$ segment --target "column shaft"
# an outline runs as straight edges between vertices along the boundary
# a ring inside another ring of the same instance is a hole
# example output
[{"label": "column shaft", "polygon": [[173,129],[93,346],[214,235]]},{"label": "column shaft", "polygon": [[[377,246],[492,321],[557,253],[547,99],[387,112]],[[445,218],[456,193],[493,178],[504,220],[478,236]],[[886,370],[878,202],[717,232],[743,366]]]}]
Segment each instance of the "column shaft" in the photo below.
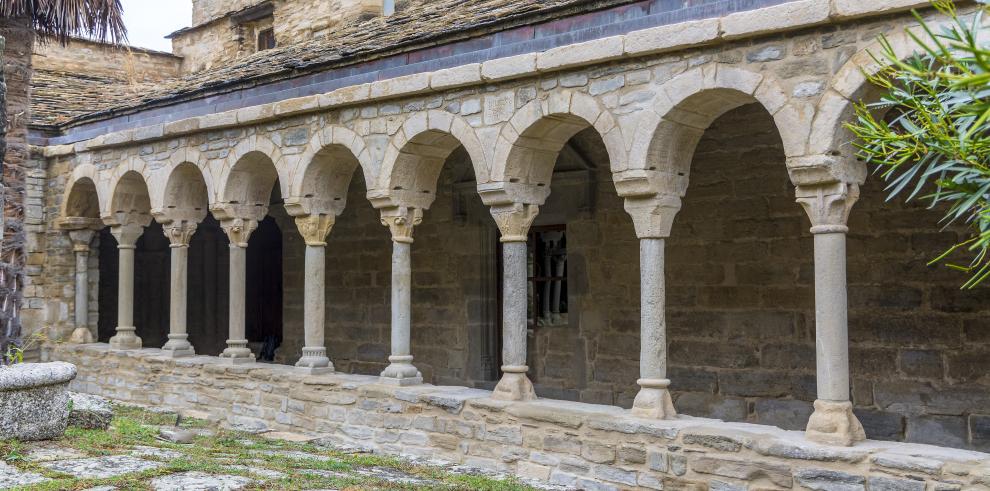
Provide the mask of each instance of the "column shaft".
[{"label": "column shaft", "polygon": [[88,330],[89,302],[88,281],[88,251],[75,251],[76,264],[75,277],[75,303],[74,322],[76,328],[84,328]]},{"label": "column shaft", "polygon": [[391,348],[390,365],[382,372],[381,377],[384,382],[401,385],[412,385],[422,383],[422,375],[412,364],[413,357],[410,349],[411,308],[411,241],[393,241],[391,288]]},{"label": "column shaft", "polygon": [[307,245],[305,255],[304,316],[305,345],[302,356],[296,365],[307,369],[311,372],[333,372],[333,367],[326,355],[325,340],[325,245]]},{"label": "column shaft", "polygon": [[220,356],[233,363],[242,363],[255,361],[253,354],[247,346],[246,333],[246,248],[236,243],[231,243],[229,257],[229,338],[226,342],[228,346]]},{"label": "column shaft", "polygon": [[172,244],[171,249],[170,298],[170,331],[168,336],[169,340],[163,348],[165,352],[175,357],[193,355],[194,351],[188,340],[187,328],[188,268],[188,245],[182,244]]},{"label": "column shaft", "polygon": [[836,402],[849,401],[849,369],[847,316],[846,233],[822,233],[814,235],[816,323],[817,379],[818,399]]},{"label": "column shaft", "polygon": [[111,347],[115,349],[140,349],[142,345],[141,340],[136,334],[133,317],[134,295],[134,276],[135,244],[122,243],[118,245],[119,260],[118,279],[118,321],[115,334],[110,340]]},{"label": "column shaft", "polygon": [[[527,358],[528,308],[527,293],[528,289],[527,266],[528,247],[526,240],[515,240],[502,243],[503,255],[503,324],[502,377],[493,392],[492,398],[506,400],[531,400],[537,398],[531,382],[526,375],[528,371]],[[520,234],[518,238],[525,239],[525,234]]]},{"label": "column shaft", "polygon": [[640,238],[641,311],[641,331],[640,378],[637,382],[641,388],[634,401],[632,411],[634,415],[658,419],[669,419],[677,416],[668,389],[670,382],[667,378],[667,344],[665,314],[665,240],[661,238]]}]

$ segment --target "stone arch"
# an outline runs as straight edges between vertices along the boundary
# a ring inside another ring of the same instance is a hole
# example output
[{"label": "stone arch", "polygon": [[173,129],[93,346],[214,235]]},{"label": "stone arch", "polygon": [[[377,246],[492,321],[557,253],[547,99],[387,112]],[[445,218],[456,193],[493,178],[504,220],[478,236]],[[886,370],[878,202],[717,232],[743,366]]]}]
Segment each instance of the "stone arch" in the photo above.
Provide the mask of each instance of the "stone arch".
[{"label": "stone arch", "polygon": [[97,186],[98,178],[98,172],[94,165],[85,164],[76,167],[73,171],[66,186],[65,199],[62,204],[60,216],[64,218],[76,218],[99,219],[106,197],[101,194]]},{"label": "stone arch", "polygon": [[470,158],[477,182],[484,182],[488,180],[487,160],[479,139],[469,125],[461,119],[444,111],[433,110],[414,115],[407,120],[389,143],[384,156],[375,189],[369,192],[369,196],[378,207],[402,205],[427,210],[436,197],[437,181],[444,163],[451,153],[459,147],[464,146]]},{"label": "stone arch", "polygon": [[199,220],[205,217],[209,207],[209,192],[207,183],[201,170],[196,164],[189,162],[183,162],[171,168],[166,177],[165,183],[160,192],[160,201],[153,201],[154,209],[156,214],[168,214],[175,211],[194,216]]},{"label": "stone arch", "polygon": [[497,139],[491,176],[494,182],[521,184],[544,190],[534,200],[542,203],[549,191],[550,180],[558,154],[568,140],[582,130],[592,126],[603,139],[613,173],[624,170],[628,164],[622,132],[614,117],[590,95],[571,91],[560,91],[552,94],[546,99],[532,101],[520,109],[516,113],[502,129]]},{"label": "stone arch", "polygon": [[813,106],[799,104],[789,99],[781,84],[770,73],[760,73],[719,64],[710,64],[684,73],[663,84],[651,108],[637,122],[630,152],[630,170],[657,171],[668,183],[679,182],[672,191],[683,193],[694,151],[704,132],[717,118],[731,110],[750,103],[759,103],[769,112],[773,119],[783,142],[785,154],[789,157],[805,156]]},{"label": "stone arch", "polygon": [[364,144],[363,139],[351,130],[341,127],[327,127],[318,133],[304,152],[296,158],[296,164],[292,170],[289,199],[304,205],[306,213],[328,213],[339,214],[346,205],[347,193],[355,170],[360,167],[366,176],[372,171],[372,161],[369,148]]},{"label": "stone arch", "polygon": [[253,205],[263,204],[267,206],[271,191],[277,181],[281,187],[280,191],[283,196],[287,195],[289,179],[288,175],[289,165],[284,158],[279,147],[269,138],[262,135],[252,135],[236,145],[223,162],[223,167],[219,173],[214,200],[219,203],[244,204],[249,202]]},{"label": "stone arch", "polygon": [[116,216],[122,214],[140,216],[150,216],[151,208],[150,196],[148,190],[147,182],[144,175],[136,170],[127,170],[114,180],[111,188],[112,192],[109,207],[105,216]]}]

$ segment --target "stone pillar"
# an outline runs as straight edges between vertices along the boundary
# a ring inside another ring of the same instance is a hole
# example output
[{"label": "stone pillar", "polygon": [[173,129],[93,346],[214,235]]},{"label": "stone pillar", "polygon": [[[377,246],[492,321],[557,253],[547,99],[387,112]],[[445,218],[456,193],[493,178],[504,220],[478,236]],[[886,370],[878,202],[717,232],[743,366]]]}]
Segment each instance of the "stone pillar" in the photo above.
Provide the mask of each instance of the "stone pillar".
[{"label": "stone pillar", "polygon": [[329,373],[335,369],[327,355],[325,344],[325,254],[326,244],[325,240],[335,221],[335,216],[331,214],[295,216],[295,222],[306,243],[305,264],[304,312],[305,345],[302,351],[302,356],[296,365],[310,374]]},{"label": "stone pillar", "polygon": [[143,216],[128,216],[111,224],[111,233],[117,239],[119,256],[118,297],[118,322],[115,335],[108,341],[112,349],[125,350],[142,349],[142,341],[136,334],[133,318],[134,294],[134,266],[136,243],[150,221],[150,215],[145,221]]},{"label": "stone pillar", "polygon": [[677,417],[668,388],[671,382],[667,377],[667,344],[665,310],[665,239],[669,236],[673,221],[682,204],[679,196],[659,194],[654,196],[629,198],[625,199],[625,208],[632,218],[640,245],[641,305],[641,334],[640,377],[636,382],[641,388],[634,400],[631,412],[637,416],[656,419],[671,419]]},{"label": "stone pillar", "polygon": [[69,230],[69,235],[72,240],[76,263],[75,272],[75,300],[74,323],[75,328],[69,342],[76,344],[87,344],[96,341],[88,325],[89,309],[89,270],[88,263],[90,248],[90,244],[95,232],[91,229]]},{"label": "stone pillar", "polygon": [[859,194],[858,184],[831,183],[818,186],[798,186],[797,199],[810,217],[814,236],[817,385],[818,397],[814,404],[815,409],[810,419],[806,433],[808,440],[829,444],[849,446],[858,441],[865,440],[865,431],[852,411],[849,384],[846,260],[846,240],[848,215]]},{"label": "stone pillar", "polygon": [[390,229],[393,241],[391,297],[391,356],[388,357],[390,364],[381,374],[381,382],[403,386],[422,384],[422,375],[413,365],[410,344],[411,312],[411,251],[413,228],[422,221],[422,209],[397,207],[383,209],[381,222]]},{"label": "stone pillar", "polygon": [[170,242],[171,260],[170,287],[170,330],[166,344],[162,348],[166,355],[173,357],[193,356],[196,352],[188,341],[187,324],[187,310],[188,288],[187,284],[189,243],[197,227],[197,222],[181,220],[167,223],[164,228],[165,233]]},{"label": "stone pillar", "polygon": [[250,218],[226,218],[221,221],[221,226],[230,240],[229,269],[229,336],[227,342],[227,348],[219,355],[221,359],[233,364],[254,362],[256,358],[247,346],[245,317],[246,313],[245,305],[246,299],[246,251],[250,234],[258,227],[258,221]]},{"label": "stone pillar", "polygon": [[503,255],[503,326],[502,377],[494,389],[492,397],[496,399],[516,401],[532,400],[536,399],[535,390],[527,375],[527,342],[528,324],[527,300],[528,280],[527,275],[528,231],[539,211],[539,206],[534,204],[513,203],[506,205],[496,205],[491,208],[491,213],[500,230]]}]

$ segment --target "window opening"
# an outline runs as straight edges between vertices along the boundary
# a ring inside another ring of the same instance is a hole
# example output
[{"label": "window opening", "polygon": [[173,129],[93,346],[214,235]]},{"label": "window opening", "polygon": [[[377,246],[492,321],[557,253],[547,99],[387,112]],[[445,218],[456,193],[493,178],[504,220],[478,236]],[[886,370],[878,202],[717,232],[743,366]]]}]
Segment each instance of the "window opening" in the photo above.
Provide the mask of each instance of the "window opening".
[{"label": "window opening", "polygon": [[274,29],[273,28],[270,28],[259,31],[257,39],[257,50],[260,51],[275,48],[276,44]]}]

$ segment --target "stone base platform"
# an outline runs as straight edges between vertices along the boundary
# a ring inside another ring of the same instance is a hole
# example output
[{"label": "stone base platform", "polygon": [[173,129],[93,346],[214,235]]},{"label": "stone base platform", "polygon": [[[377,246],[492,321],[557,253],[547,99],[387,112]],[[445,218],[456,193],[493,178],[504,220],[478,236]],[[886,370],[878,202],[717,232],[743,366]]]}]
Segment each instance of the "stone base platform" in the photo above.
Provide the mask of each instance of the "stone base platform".
[{"label": "stone base platform", "polygon": [[445,460],[469,466],[511,473],[580,489],[747,490],[873,490],[936,491],[990,489],[990,454],[915,444],[867,441],[850,448],[821,446],[807,441],[802,433],[764,426],[682,416],[669,422],[638,418],[618,407],[549,400],[510,402],[492,400],[490,391],[427,385],[400,387],[380,384],[379,377],[336,374],[309,376],[289,366],[263,364],[225,365],[216,357],[170,358],[159,349],[119,352],[104,344],[52,346],[52,358],[77,364],[79,372],[72,389],[132,403],[169,408],[220,421],[231,427],[252,431],[289,431],[321,435],[329,441],[383,453]]}]

